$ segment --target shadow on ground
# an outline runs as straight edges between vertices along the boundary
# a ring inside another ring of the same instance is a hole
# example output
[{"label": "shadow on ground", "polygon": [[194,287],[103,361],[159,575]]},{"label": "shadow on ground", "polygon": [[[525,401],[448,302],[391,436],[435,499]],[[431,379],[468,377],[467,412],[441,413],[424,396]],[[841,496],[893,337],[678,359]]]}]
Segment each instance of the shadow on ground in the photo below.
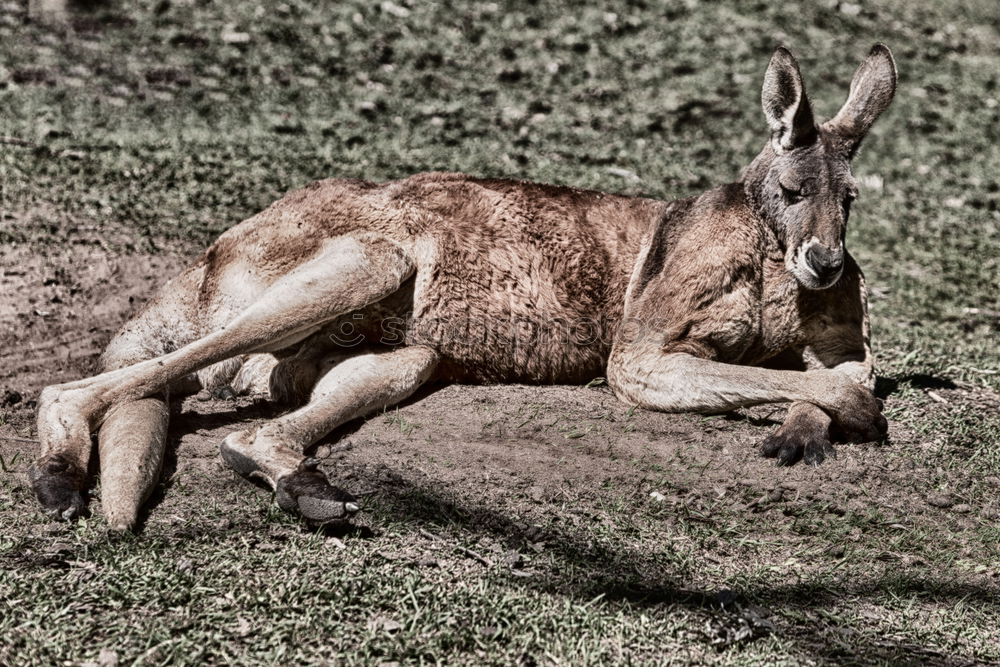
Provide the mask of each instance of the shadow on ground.
[{"label": "shadow on ground", "polygon": [[795,643],[802,654],[843,664],[893,664],[960,665],[985,664],[897,638],[870,636],[847,625],[837,628],[819,620],[846,601],[857,607],[884,595],[916,596],[925,601],[951,605],[970,602],[990,607],[1000,614],[1000,600],[995,589],[901,572],[885,576],[852,576],[846,582],[800,581],[781,586],[747,586],[738,590],[693,588],[682,583],[691,576],[689,572],[670,572],[660,553],[647,553],[624,547],[613,549],[595,542],[586,531],[549,529],[542,532],[491,508],[454,499],[447,491],[402,482],[381,488],[377,501],[398,521],[417,530],[440,529],[471,534],[488,534],[516,550],[542,541],[547,551],[556,555],[555,576],[536,576],[511,579],[511,584],[574,597],[584,604],[597,598],[625,603],[634,607],[680,606],[704,613],[709,636],[720,649],[772,633]]}]

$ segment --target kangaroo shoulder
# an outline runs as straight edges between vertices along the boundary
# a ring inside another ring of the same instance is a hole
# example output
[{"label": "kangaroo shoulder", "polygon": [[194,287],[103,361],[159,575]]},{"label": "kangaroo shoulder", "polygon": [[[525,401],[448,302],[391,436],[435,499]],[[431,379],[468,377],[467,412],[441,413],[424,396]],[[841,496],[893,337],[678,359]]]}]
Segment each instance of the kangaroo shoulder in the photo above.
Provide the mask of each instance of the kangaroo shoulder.
[{"label": "kangaroo shoulder", "polygon": [[713,255],[720,258],[762,258],[764,239],[760,223],[746,199],[742,184],[732,183],[709,191],[696,199],[694,204],[687,214],[686,227],[689,243],[699,245],[705,252],[700,254]]},{"label": "kangaroo shoulder", "polygon": [[650,287],[666,290],[673,294],[696,297],[700,300],[709,293],[728,290],[732,284],[754,278],[758,274],[763,254],[763,236],[738,183],[713,190],[698,197],[677,201],[668,206],[650,234],[640,255],[633,282],[633,298],[638,297]]}]

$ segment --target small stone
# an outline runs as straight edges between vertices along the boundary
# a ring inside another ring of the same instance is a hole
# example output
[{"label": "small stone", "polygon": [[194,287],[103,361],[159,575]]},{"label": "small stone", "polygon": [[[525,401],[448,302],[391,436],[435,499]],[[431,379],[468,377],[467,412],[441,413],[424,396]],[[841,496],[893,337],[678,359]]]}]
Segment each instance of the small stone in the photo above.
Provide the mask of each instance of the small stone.
[{"label": "small stone", "polygon": [[251,41],[250,33],[238,31],[224,31],[221,35],[221,39],[224,43],[231,44],[245,44]]},{"label": "small stone", "polygon": [[633,171],[625,168],[614,166],[606,167],[605,171],[610,174],[632,183],[639,183],[642,179]]},{"label": "small stone", "polygon": [[663,502],[666,500],[666,496],[661,493],[657,491],[653,491],[648,495],[653,501],[658,502]]},{"label": "small stone", "polygon": [[397,632],[402,629],[403,626],[400,622],[393,619],[382,619],[380,624],[380,629],[386,632],[391,633]]},{"label": "small stone", "polygon": [[238,636],[243,637],[250,635],[253,630],[252,624],[244,617],[240,617],[237,621],[235,632]]},{"label": "small stone", "polygon": [[380,9],[385,13],[400,18],[407,18],[410,14],[410,9],[389,1],[381,2]]},{"label": "small stone", "polygon": [[512,569],[520,567],[524,564],[524,558],[522,554],[516,551],[510,551],[504,556],[503,563]]},{"label": "small stone", "polygon": [[950,508],[952,512],[959,513],[963,514],[971,512],[972,508],[970,505],[962,503],[964,504],[957,504]]},{"label": "small stone", "polygon": [[116,667],[119,663],[119,657],[117,652],[111,649],[105,648],[100,651],[97,661],[97,664],[101,667]]},{"label": "small stone", "polygon": [[928,504],[934,507],[945,509],[953,506],[955,502],[949,495],[941,493],[932,493],[927,496],[926,500]]}]

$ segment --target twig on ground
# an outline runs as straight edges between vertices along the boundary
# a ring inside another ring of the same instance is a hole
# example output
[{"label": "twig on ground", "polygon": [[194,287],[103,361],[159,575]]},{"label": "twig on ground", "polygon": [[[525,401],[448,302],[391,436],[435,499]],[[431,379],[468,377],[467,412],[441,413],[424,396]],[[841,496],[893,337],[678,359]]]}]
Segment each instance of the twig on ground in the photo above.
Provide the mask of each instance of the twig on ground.
[{"label": "twig on ground", "polygon": [[462,553],[476,560],[489,569],[493,565],[491,561],[480,554],[472,550],[462,546],[457,546],[456,549]]},{"label": "twig on ground", "polygon": [[38,146],[38,143],[12,136],[0,136],[0,144],[4,144],[22,146],[31,147]]},{"label": "twig on ground", "polygon": [[963,314],[977,316],[1000,319],[1000,311],[986,309],[982,309],[977,307],[967,307],[963,309]]},{"label": "twig on ground", "polygon": [[0,436],[0,440],[4,441],[17,442],[32,444],[40,444],[40,440],[36,439],[16,437]]},{"label": "twig on ground", "polygon": [[420,528],[418,532],[425,537],[432,540],[438,541],[442,541],[442,537],[438,536],[423,528]]},{"label": "twig on ground", "polygon": [[929,390],[925,393],[931,398],[937,402],[944,404],[947,404],[949,401],[940,395],[933,391]]},{"label": "twig on ground", "polygon": [[[486,567],[490,568],[494,565],[490,560],[473,550],[460,545],[456,545],[455,550],[477,561]],[[443,538],[423,528],[421,528],[417,531],[423,536],[434,541],[442,542],[446,541]]]}]

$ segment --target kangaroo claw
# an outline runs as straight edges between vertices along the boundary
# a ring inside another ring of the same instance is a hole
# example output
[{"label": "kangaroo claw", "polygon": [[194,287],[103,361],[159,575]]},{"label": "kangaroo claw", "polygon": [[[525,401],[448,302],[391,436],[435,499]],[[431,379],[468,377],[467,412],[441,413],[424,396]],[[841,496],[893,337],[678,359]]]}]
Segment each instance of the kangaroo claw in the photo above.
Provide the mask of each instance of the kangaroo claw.
[{"label": "kangaroo claw", "polygon": [[322,525],[333,522],[344,522],[361,509],[357,501],[350,493],[331,485],[324,474],[317,470],[319,462],[314,459],[308,459],[300,465],[298,470],[279,479],[275,488],[277,502],[283,510],[301,516],[311,523]]}]

